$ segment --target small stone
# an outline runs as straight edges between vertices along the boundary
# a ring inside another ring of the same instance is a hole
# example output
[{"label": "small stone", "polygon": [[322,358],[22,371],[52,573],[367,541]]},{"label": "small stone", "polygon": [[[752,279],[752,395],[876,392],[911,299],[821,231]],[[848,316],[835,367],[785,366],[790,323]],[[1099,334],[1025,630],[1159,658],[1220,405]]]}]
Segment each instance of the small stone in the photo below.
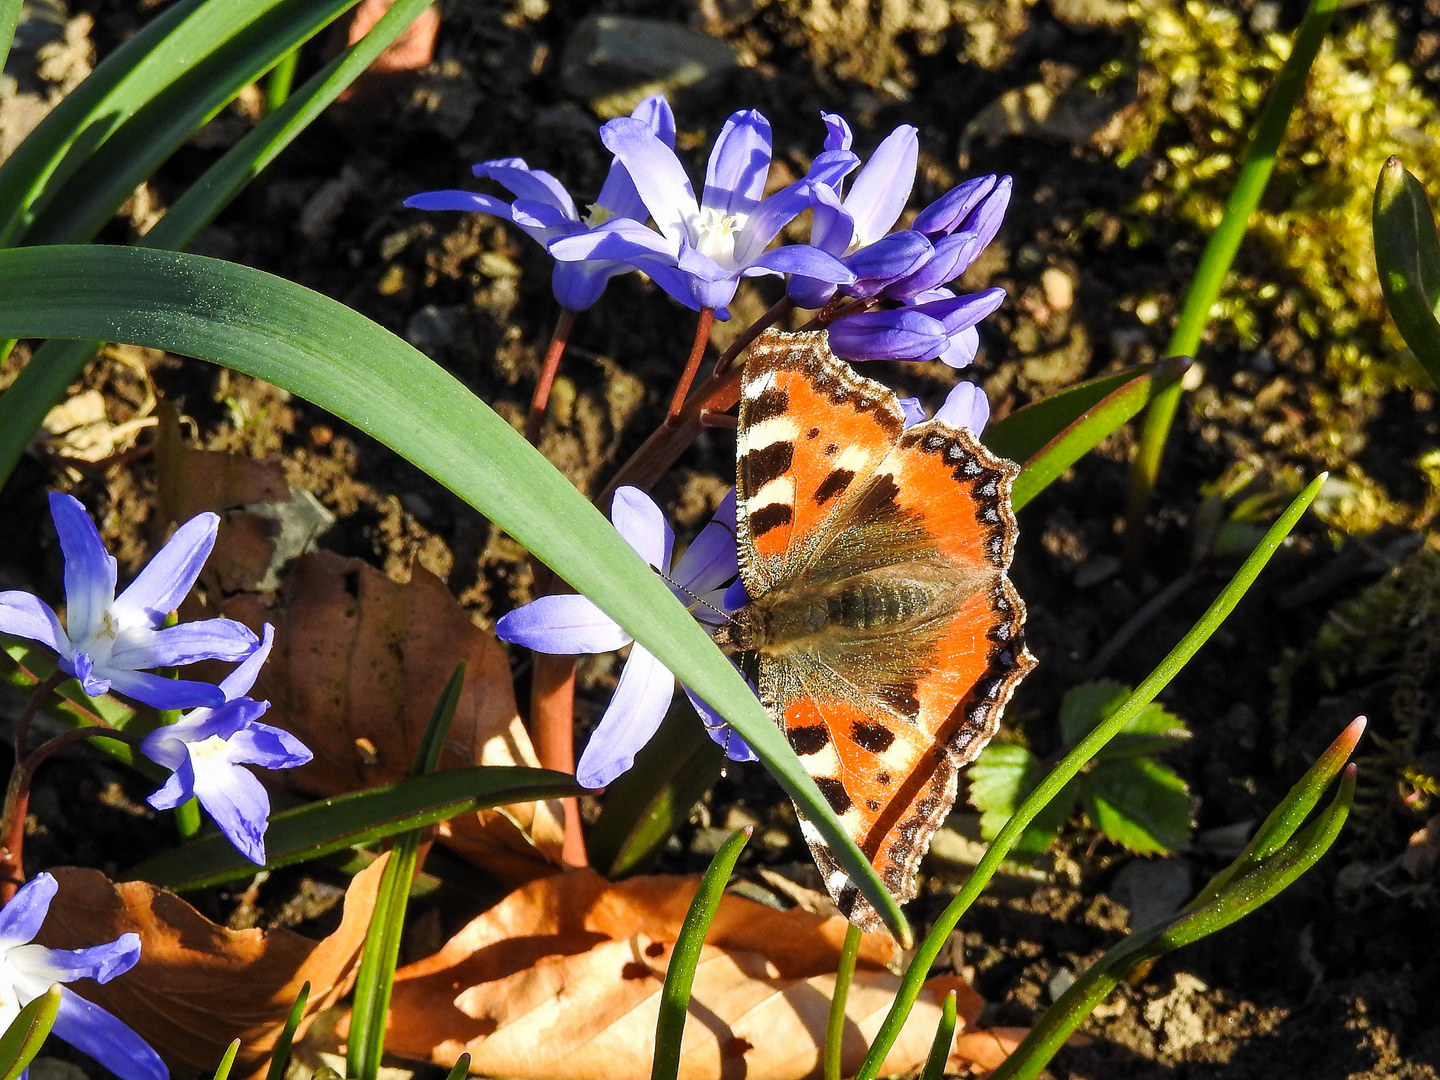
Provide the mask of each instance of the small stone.
[{"label": "small stone", "polygon": [[1103,27],[1120,27],[1129,15],[1127,5],[1119,0],[1051,0],[1050,5],[1052,13],[1057,21],[1072,29],[1081,30],[1095,29]]},{"label": "small stone", "polygon": [[1047,991],[1052,1001],[1058,1000],[1076,981],[1074,973],[1068,968],[1060,968],[1047,983]]},{"label": "small stone", "polygon": [[1074,581],[1076,589],[1089,589],[1115,576],[1122,568],[1123,562],[1118,556],[1106,555],[1092,558],[1081,565],[1075,574]]},{"label": "small stone", "polygon": [[561,84],[568,93],[585,100],[599,117],[606,119],[629,114],[645,97],[662,92],[671,97],[684,90],[699,93],[717,90],[739,65],[739,58],[730,45],[672,22],[599,14],[583,21],[568,39],[560,63]]},{"label": "small stone", "polygon": [[1046,269],[1041,276],[1041,286],[1045,296],[1047,305],[1054,311],[1067,311],[1073,306],[1075,284],[1068,272],[1058,268],[1052,267]]},{"label": "small stone", "polygon": [[407,324],[404,337],[414,347],[434,360],[458,333],[461,323],[460,313],[455,308],[442,308],[433,304],[427,304],[414,313]]}]

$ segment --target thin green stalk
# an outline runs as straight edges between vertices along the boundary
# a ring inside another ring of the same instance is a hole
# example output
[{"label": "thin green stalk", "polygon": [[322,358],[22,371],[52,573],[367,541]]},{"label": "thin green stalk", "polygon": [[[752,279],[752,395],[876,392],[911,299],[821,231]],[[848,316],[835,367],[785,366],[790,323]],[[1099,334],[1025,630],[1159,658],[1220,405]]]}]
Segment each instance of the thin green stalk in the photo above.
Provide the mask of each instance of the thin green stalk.
[{"label": "thin green stalk", "polygon": [[469,1065],[471,1058],[468,1052],[461,1054],[445,1080],[467,1080],[469,1069]]},{"label": "thin green stalk", "polygon": [[733,834],[722,844],[699,883],[672,951],[663,986],[657,1022],[651,1080],[676,1080],[679,1070],[683,1035],[695,973],[704,945],[706,934],[720,903],[736,862],[752,831],[749,826]]},{"label": "thin green stalk", "polygon": [[[354,1080],[376,1080],[383,1055],[386,1023],[410,892],[418,869],[422,830],[414,830],[401,836],[393,849],[379,887],[356,978],[347,1051],[348,1076]],[[463,662],[457,666],[434,707],[411,770],[412,778],[427,775],[435,770],[463,688],[466,666]]]},{"label": "thin green stalk", "polygon": [[1231,883],[1200,908],[1192,904],[1169,923],[1127,938],[1093,965],[1051,1006],[1001,1066],[992,1074],[990,1080],[1028,1080],[1038,1074],[1079,1025],[1120,982],[1145,963],[1227,927],[1275,897],[1315,864],[1333,843],[1348,816],[1355,788],[1355,766],[1347,766],[1336,796],[1324,813],[1269,859]]},{"label": "thin green stalk", "polygon": [[946,995],[942,1008],[942,1015],[937,1026],[937,1031],[924,1067],[922,1071],[920,1080],[941,1080],[945,1074],[948,1059],[953,1040],[957,1017],[957,993],[952,988]]},{"label": "thin green stalk", "polygon": [[846,1022],[846,1007],[849,989],[852,983],[862,936],[862,932],[856,924],[849,923],[847,929],[838,965],[827,1024],[824,1063],[824,1080],[841,1080],[843,1041]]},{"label": "thin green stalk", "polygon": [[266,87],[265,110],[267,114],[272,114],[284,104],[290,95],[298,62],[299,49],[291,49],[272,69],[267,78]]},{"label": "thin green stalk", "polygon": [[[268,116],[189,187],[136,246],[165,250],[183,250],[214,217],[327,107],[414,21],[431,0],[398,0],[361,41],[349,47],[309,80],[278,110]],[[0,485],[6,481],[45,415],[81,375],[102,342],[53,340],[43,343],[0,401]]]},{"label": "thin green stalk", "polygon": [[[1186,296],[1177,324],[1167,347],[1166,356],[1195,356],[1211,311],[1271,175],[1289,119],[1304,90],[1308,75],[1340,0],[1311,0],[1286,60],[1268,96],[1242,160],[1239,175],[1229,197],[1221,221],[1209,239]],[[1163,454],[1183,388],[1177,383],[1155,397],[1148,407],[1131,472],[1126,527],[1127,554],[1132,562],[1138,558],[1143,544],[1144,518],[1158,475]]]},{"label": "thin green stalk", "polygon": [[1318,493],[1326,478],[1324,473],[1309,483],[1278,519],[1203,616],[1120,707],[1079,742],[1022,803],[988,847],[985,854],[919,947],[905,974],[894,1003],[857,1074],[857,1080],[874,1080],[913,1005],[929,970],[960,919],[988,883],[1031,821],[1111,738],[1135,718],[1181,670],[1233,610]]},{"label": "thin green stalk", "polygon": [[237,1038],[230,1043],[215,1071],[213,1080],[227,1080],[232,1068],[240,1046],[240,1039]]},{"label": "thin green stalk", "polygon": [[302,986],[272,1051],[272,1058],[266,1074],[266,1080],[284,1080],[288,1067],[293,1040],[299,1025],[305,1014],[311,986],[307,979]]}]

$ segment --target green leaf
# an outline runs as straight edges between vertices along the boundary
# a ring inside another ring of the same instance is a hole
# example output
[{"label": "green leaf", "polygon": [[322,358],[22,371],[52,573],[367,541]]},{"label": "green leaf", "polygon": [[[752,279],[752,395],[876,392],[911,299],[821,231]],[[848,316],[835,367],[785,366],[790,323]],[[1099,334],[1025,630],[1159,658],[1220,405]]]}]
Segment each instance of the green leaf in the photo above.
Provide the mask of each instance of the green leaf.
[{"label": "green leaf", "polygon": [[[384,869],[364,942],[354,987],[347,1050],[348,1077],[358,1080],[376,1080],[384,1051],[386,1022],[410,893],[420,862],[421,831],[416,829],[400,836]],[[463,688],[466,665],[461,661],[442,690],[423,733],[411,772],[412,778],[434,773]]]},{"label": "green leaf", "polygon": [[1045,398],[1027,405],[994,424],[987,426],[981,438],[985,446],[998,455],[1017,462],[1027,461],[1064,430],[1110,394],[1135,379],[1152,371],[1154,365],[1144,365],[1072,385]]},{"label": "green leaf", "polygon": [[[1112,680],[1100,680],[1081,684],[1068,691],[1062,700],[1060,715],[1062,738],[1067,747],[1074,745],[1121,706],[1132,692],[1131,688]],[[1189,736],[1190,732],[1182,721],[1155,702],[1149,702],[1096,757],[1103,759],[1158,753],[1174,748],[1177,742]]]},{"label": "green leaf", "polygon": [[[985,748],[967,773],[971,803],[982,811],[981,836],[988,841],[996,837],[1021,803],[1030,795],[1044,778],[1044,766],[1028,749],[1017,744],[992,744]],[[1058,792],[1031,822],[1010,852],[1020,861],[1043,854],[1057,838],[1074,808],[1075,799],[1073,788],[1067,787]]]},{"label": "green leaf", "polygon": [[[399,338],[331,299],[260,271],[197,256],[135,249],[85,246],[0,250],[0,337],[38,337],[120,341],[207,359],[271,382],[321,406],[374,437],[435,478],[504,529],[579,592],[587,596],[732,724],[830,846],[837,860],[902,943],[910,941],[909,927],[895,902],[748,685],[663,582],[570,483],[513,429],[444,370]],[[6,427],[4,399],[0,398],[0,431]]]},{"label": "green leaf", "polygon": [[1429,201],[1419,181],[1393,155],[1382,169],[1375,193],[1373,216],[1376,262],[1382,287],[1393,321],[1408,345],[1436,385],[1440,387],[1440,323],[1437,319],[1437,305],[1440,301],[1440,240]]},{"label": "green leaf", "polygon": [[23,1008],[0,1037],[0,1080],[17,1080],[39,1052],[52,1029],[59,1009],[61,994],[60,985],[52,985],[47,991],[34,999]]},{"label": "green leaf", "polygon": [[213,1076],[213,1080],[227,1080],[231,1071],[241,1043],[240,1039],[236,1038],[229,1045],[217,1067]]},{"label": "green leaf", "polygon": [[927,1060],[921,1073],[920,1080],[943,1080],[950,1051],[952,1047],[957,1018],[957,993],[952,988],[946,995],[942,1008],[942,1012]]},{"label": "green leaf", "polygon": [[11,49],[20,14],[21,0],[0,0],[0,70],[3,70],[5,63]]},{"label": "green leaf", "polygon": [[1139,412],[1149,402],[1168,387],[1177,385],[1190,361],[1182,356],[1158,363],[1149,370],[1128,380],[1104,396],[1024,462],[1012,489],[1012,504],[1017,511],[1062,475],[1073,464]]},{"label": "green leaf", "polygon": [[287,1072],[294,1037],[305,1012],[311,987],[308,980],[303,984],[289,1013],[285,1024],[274,1046],[266,1080],[283,1080]]},{"label": "green leaf", "polygon": [[[390,785],[317,802],[272,815],[266,839],[269,869],[312,859],[478,810],[511,803],[568,796],[580,793],[572,777],[543,769],[479,766],[407,778]],[[211,834],[164,853],[129,870],[124,879],[143,880],[180,892],[252,876],[256,868],[221,835]]]},{"label": "green leaf", "polygon": [[750,835],[749,827],[733,834],[723,843],[700,881],[674,945],[662,989],[657,1021],[651,1080],[676,1080],[679,1070],[683,1035],[695,973],[708,931],[736,862]]},{"label": "green leaf", "polygon": [[1166,854],[1182,848],[1189,840],[1192,827],[1188,787],[1173,770],[1151,758],[1143,757],[1127,760],[1098,762],[1078,779],[1082,806],[1093,824],[1109,838],[1138,854]]}]

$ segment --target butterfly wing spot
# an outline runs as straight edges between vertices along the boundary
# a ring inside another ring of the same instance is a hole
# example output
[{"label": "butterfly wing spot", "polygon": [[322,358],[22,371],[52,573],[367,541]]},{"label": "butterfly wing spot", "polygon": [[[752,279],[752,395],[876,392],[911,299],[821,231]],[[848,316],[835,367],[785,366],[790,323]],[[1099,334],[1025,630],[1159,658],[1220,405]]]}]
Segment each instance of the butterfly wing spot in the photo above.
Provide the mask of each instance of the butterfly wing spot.
[{"label": "butterfly wing spot", "polygon": [[792,748],[798,756],[804,757],[816,754],[825,749],[831,742],[829,731],[823,724],[789,728],[786,734]]},{"label": "butterfly wing spot", "polygon": [[824,454],[828,457],[832,457],[839,453],[839,448],[838,444],[832,443],[828,443],[824,448]]},{"label": "butterfly wing spot", "polygon": [[827,502],[845,492],[856,477],[855,471],[835,467],[817,489],[813,497],[816,504],[822,506]]},{"label": "butterfly wing spot", "polygon": [[749,451],[739,458],[739,470],[744,477],[747,503],[753,503],[768,484],[783,477],[790,471],[794,461],[794,443],[783,439]]},{"label": "butterfly wing spot", "polygon": [[780,503],[771,503],[750,515],[749,524],[752,537],[758,539],[775,529],[790,524],[793,520],[793,511],[791,507]]},{"label": "butterfly wing spot", "polygon": [[806,433],[805,438],[812,441],[820,436],[820,431],[819,427],[811,427]]},{"label": "butterfly wing spot", "polygon": [[754,396],[749,405],[747,420],[748,427],[753,430],[755,426],[770,420],[784,417],[790,407],[790,396],[783,388],[771,385],[762,389]]},{"label": "butterfly wing spot", "polygon": [[818,776],[813,778],[822,795],[837,815],[843,815],[849,812],[853,805],[853,801],[847,791],[843,782],[832,777]]},{"label": "butterfly wing spot", "polygon": [[851,739],[862,749],[870,753],[878,755],[888,750],[895,741],[895,733],[881,723],[870,721],[863,721],[853,724],[850,733]]}]

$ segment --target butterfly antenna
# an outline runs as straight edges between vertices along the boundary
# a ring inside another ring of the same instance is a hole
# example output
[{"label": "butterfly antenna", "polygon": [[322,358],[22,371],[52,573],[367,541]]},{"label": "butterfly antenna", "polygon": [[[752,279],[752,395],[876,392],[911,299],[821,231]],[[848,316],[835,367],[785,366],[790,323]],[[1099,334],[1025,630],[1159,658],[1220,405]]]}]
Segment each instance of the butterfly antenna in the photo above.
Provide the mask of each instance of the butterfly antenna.
[{"label": "butterfly antenna", "polygon": [[659,575],[673,588],[683,593],[694,602],[707,608],[719,616],[727,625],[733,623],[733,616],[712,604],[703,597],[675,581],[667,574],[657,571]]}]

